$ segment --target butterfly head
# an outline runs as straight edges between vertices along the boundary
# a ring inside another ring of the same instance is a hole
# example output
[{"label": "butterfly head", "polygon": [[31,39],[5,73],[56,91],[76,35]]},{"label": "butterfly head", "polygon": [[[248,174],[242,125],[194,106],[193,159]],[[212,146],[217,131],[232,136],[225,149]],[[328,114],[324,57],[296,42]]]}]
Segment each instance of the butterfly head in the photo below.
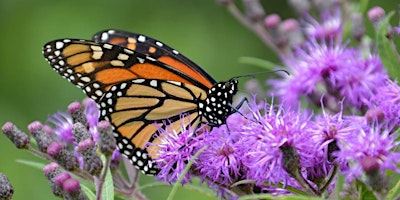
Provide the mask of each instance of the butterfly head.
[{"label": "butterfly head", "polygon": [[211,125],[219,126],[226,123],[226,119],[229,115],[233,113],[234,111],[232,107],[233,96],[237,93],[237,88],[238,82],[236,78],[233,78],[225,82],[221,82],[217,83],[209,90],[207,94],[207,98],[203,101],[199,103],[199,114],[205,118]]}]

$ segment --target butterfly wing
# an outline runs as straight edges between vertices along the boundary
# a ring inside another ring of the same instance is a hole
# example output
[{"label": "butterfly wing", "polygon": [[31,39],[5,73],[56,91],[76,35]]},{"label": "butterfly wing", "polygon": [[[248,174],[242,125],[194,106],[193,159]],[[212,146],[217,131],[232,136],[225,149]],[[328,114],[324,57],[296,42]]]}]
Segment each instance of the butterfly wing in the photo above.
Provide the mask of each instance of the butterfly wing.
[{"label": "butterfly wing", "polygon": [[101,43],[108,43],[125,47],[156,59],[161,62],[166,64],[172,66],[182,72],[197,80],[209,88],[217,82],[206,72],[200,67],[192,61],[180,53],[176,50],[167,45],[162,42],[147,36],[140,34],[134,33],[118,30],[106,30],[96,33],[93,37],[93,41]]},{"label": "butterfly wing", "polygon": [[[100,106],[101,119],[109,120],[114,128],[115,134],[120,152],[128,156],[133,164],[147,174],[157,173],[157,169],[150,159],[157,157],[157,149],[154,145],[146,146],[149,142],[155,144],[160,142],[160,136],[156,135],[159,128],[179,132],[181,127],[190,125],[195,126],[206,119],[199,116],[197,101],[204,101],[207,96],[206,92],[211,81],[206,78],[202,81],[198,81],[194,77],[187,75],[192,72],[187,68],[182,72],[179,67],[171,66],[144,54],[119,46],[106,43],[100,43],[84,40],[65,39],[49,42],[44,46],[43,53],[46,59],[55,71],[81,89]],[[180,115],[186,113],[184,119],[180,121]],[[170,124],[164,125],[167,120]]]},{"label": "butterfly wing", "polygon": [[113,86],[105,94],[99,103],[101,119],[109,120],[112,123],[120,152],[127,156],[132,163],[139,169],[146,174],[154,174],[158,172],[157,167],[150,160],[158,157],[158,149],[156,145],[161,142],[163,136],[157,135],[159,129],[179,132],[181,128],[191,126],[196,127],[202,119],[197,110],[198,105],[195,100],[203,100],[207,97],[204,90],[195,86],[178,82],[162,80],[136,79],[129,81],[123,82]]},{"label": "butterfly wing", "polygon": [[140,78],[151,79],[160,79],[180,82],[197,86],[207,90],[209,86],[202,83],[194,78],[174,67],[161,62],[153,58],[132,50],[115,45],[98,43],[86,40],[64,39],[62,40],[56,40],[48,43],[44,46],[43,53],[46,59],[55,71],[68,80],[80,88],[91,98],[98,101],[111,86],[126,81]]}]

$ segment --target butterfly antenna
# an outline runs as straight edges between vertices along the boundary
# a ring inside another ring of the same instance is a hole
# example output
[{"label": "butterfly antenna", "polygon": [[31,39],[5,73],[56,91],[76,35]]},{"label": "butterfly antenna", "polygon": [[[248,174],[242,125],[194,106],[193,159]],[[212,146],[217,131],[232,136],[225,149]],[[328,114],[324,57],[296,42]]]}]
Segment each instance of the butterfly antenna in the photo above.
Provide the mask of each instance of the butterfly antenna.
[{"label": "butterfly antenna", "polygon": [[287,74],[289,77],[290,73],[286,70],[282,69],[278,69],[278,70],[267,71],[259,72],[248,74],[241,75],[233,77],[232,79],[236,79],[244,77],[250,77],[255,78],[256,75],[264,74],[266,73],[270,73],[283,72]]}]

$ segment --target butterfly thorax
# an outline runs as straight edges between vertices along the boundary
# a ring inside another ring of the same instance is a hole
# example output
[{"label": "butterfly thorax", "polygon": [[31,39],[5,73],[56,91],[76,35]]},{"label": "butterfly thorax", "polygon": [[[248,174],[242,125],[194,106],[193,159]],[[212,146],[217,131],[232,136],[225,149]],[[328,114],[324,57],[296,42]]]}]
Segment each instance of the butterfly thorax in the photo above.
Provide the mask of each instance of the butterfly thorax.
[{"label": "butterfly thorax", "polygon": [[205,100],[199,102],[198,106],[199,110],[198,111],[200,116],[204,117],[209,124],[215,126],[219,126],[226,123],[226,118],[235,111],[232,106],[233,96],[237,93],[237,89],[238,81],[235,79],[230,79],[229,81],[217,83],[208,90],[207,97]]}]

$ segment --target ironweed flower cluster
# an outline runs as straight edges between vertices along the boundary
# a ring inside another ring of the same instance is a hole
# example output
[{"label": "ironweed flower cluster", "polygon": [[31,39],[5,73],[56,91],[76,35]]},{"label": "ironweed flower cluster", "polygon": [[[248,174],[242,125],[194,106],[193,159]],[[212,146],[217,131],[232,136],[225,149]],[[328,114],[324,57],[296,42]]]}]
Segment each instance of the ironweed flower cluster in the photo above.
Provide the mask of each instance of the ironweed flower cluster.
[{"label": "ironweed flower cluster", "polygon": [[[259,37],[268,46],[277,53],[289,75],[267,80],[264,84],[271,87],[271,91],[265,91],[262,83],[252,79],[245,87],[254,94],[248,104],[228,118],[226,125],[209,129],[207,125],[199,127],[182,127],[178,133],[159,128],[160,142],[154,145],[158,156],[154,161],[160,170],[156,177],[164,183],[188,185],[196,178],[205,183],[220,197],[226,199],[236,199],[241,197],[249,199],[270,199],[278,195],[298,195],[305,198],[314,197],[327,198],[334,192],[343,199],[397,199],[400,176],[399,130],[400,124],[400,87],[396,80],[400,73],[400,57],[393,42],[400,34],[400,27],[393,27],[388,23],[392,14],[388,14],[380,7],[371,8],[367,14],[376,35],[374,40],[366,30],[362,11],[353,3],[346,1],[288,1],[299,15],[299,19],[283,19],[276,13],[267,14],[259,0],[241,0],[242,5],[230,0],[217,0],[236,18]],[[9,122],[4,125],[2,130],[18,148],[26,149],[52,162],[43,169],[54,194],[67,199],[87,199],[87,194],[82,192],[82,187],[78,180],[85,179],[94,182],[98,198],[102,193],[102,186],[110,168],[116,192],[127,197],[146,199],[137,188],[138,171],[132,170],[129,162],[124,162],[130,182],[126,180],[120,171],[119,163],[121,156],[116,150],[110,125],[107,121],[98,122],[98,111],[94,102],[86,100],[82,104],[75,102],[69,105],[67,113],[59,112],[49,119],[49,126],[35,121],[27,127],[35,141],[37,148],[30,143],[30,137]]]},{"label": "ironweed flower cluster", "polygon": [[[260,83],[254,80],[246,84],[247,89],[257,95],[249,104],[249,109],[243,109],[229,117],[226,125],[194,134],[195,129],[182,128],[182,133],[164,133],[166,143],[160,144],[160,157],[155,162],[163,168],[158,178],[167,182],[175,182],[185,172],[181,184],[189,183],[194,177],[198,177],[212,188],[223,198],[235,198],[248,195],[249,198],[271,198],[271,195],[306,194],[310,196],[328,197],[334,190],[339,191],[342,198],[352,199],[354,195],[359,196],[366,190],[371,191],[371,198],[382,199],[392,199],[397,188],[390,184],[393,177],[386,174],[393,174],[398,185],[400,178],[400,154],[396,151],[399,147],[400,87],[395,80],[399,73],[400,58],[391,39],[397,36],[399,27],[390,27],[383,8],[375,7],[368,11],[368,16],[376,31],[377,41],[372,40],[366,32],[361,12],[345,12],[350,2],[326,1],[312,4],[307,1],[289,1],[300,15],[300,20],[290,19],[282,20],[278,14],[266,15],[259,1],[254,1],[242,1],[244,9],[242,12],[233,1],[218,1],[223,5],[241,22],[256,33],[261,39],[279,55],[284,66],[290,75],[268,80],[266,84],[273,87],[271,91],[265,92]],[[387,57],[379,51],[389,51],[379,48],[387,43],[394,57]],[[259,99],[271,94],[277,103],[268,103]],[[183,171],[189,160],[193,160],[189,172]],[[350,37],[343,29],[353,24]],[[390,68],[390,62],[396,63],[397,71]],[[340,186],[337,182],[342,176],[345,181]],[[316,7],[316,12],[311,11],[311,7]],[[198,157],[194,157],[196,152],[201,152]]]},{"label": "ironweed flower cluster", "polygon": [[[51,162],[43,168],[44,174],[48,180],[52,189],[54,195],[66,199],[89,199],[88,195],[93,196],[102,197],[102,189],[107,177],[114,179],[114,190],[119,194],[144,200],[144,196],[138,191],[134,191],[138,188],[136,180],[138,175],[128,162],[124,163],[125,169],[131,169],[123,173],[120,168],[121,155],[116,148],[116,144],[110,123],[106,121],[98,121],[98,115],[99,111],[95,102],[89,99],[85,99],[82,104],[78,102],[71,103],[68,107],[68,112],[58,112],[50,117],[46,125],[36,121],[28,125],[28,129],[34,140],[32,144],[29,136],[10,122],[5,123],[2,128],[3,133],[15,144],[17,148],[26,149],[36,155]],[[82,180],[92,182],[93,186],[96,190],[96,194],[88,194],[88,189],[84,191],[81,187],[87,187],[80,184]],[[121,174],[127,173],[129,179]]]}]

